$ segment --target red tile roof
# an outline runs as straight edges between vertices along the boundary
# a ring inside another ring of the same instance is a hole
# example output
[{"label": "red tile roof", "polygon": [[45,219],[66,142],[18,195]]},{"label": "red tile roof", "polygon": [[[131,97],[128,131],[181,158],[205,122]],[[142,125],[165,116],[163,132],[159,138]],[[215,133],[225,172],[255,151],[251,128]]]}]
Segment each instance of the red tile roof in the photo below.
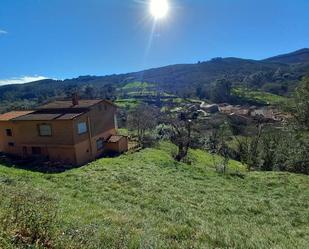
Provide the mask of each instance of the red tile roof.
[{"label": "red tile roof", "polygon": [[7,121],[20,117],[24,116],[28,114],[33,113],[33,111],[14,111],[10,112],[0,115],[0,121]]}]

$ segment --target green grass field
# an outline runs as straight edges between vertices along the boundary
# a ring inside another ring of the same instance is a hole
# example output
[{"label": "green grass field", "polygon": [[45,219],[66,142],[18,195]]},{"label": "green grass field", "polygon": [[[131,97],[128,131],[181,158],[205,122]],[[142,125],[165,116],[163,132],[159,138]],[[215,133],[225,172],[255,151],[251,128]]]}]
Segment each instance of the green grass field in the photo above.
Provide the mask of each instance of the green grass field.
[{"label": "green grass field", "polygon": [[285,97],[266,92],[261,91],[257,91],[249,90],[242,88],[236,88],[238,89],[233,89],[233,94],[237,96],[241,97],[245,100],[252,101],[254,101],[260,104],[271,105],[278,105],[287,101],[288,99],[289,98]]},{"label": "green grass field", "polygon": [[22,188],[29,187],[40,190],[47,194],[55,197],[59,203],[59,229],[73,225],[81,227],[93,225],[97,228],[97,234],[93,236],[100,241],[100,248],[184,248],[259,248],[309,248],[309,180],[308,176],[285,173],[261,173],[257,172],[247,173],[244,166],[232,160],[230,164],[231,171],[244,171],[244,178],[216,173],[212,164],[212,156],[202,151],[190,151],[189,164],[175,162],[171,156],[175,148],[167,143],[163,143],[158,148],[146,149],[136,153],[113,158],[102,159],[80,168],[54,175],[37,173],[0,166],[0,188]]},{"label": "green grass field", "polygon": [[127,90],[139,88],[142,89],[146,89],[150,87],[154,87],[156,85],[145,82],[141,82],[135,81],[137,82],[131,82],[126,84],[122,89]]},{"label": "green grass field", "polygon": [[140,103],[140,101],[135,99],[117,99],[115,102],[116,105],[120,108],[129,109],[133,109],[137,107]]}]

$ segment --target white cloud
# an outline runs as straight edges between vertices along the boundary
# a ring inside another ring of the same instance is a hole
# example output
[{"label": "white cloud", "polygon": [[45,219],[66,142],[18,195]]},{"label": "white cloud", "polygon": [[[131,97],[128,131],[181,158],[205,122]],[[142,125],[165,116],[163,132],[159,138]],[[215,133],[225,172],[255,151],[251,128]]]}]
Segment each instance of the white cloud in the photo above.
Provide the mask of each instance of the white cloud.
[{"label": "white cloud", "polygon": [[4,30],[1,30],[0,28],[0,35],[4,35],[9,33],[8,32]]},{"label": "white cloud", "polygon": [[0,79],[0,85],[18,84],[22,84],[30,82],[42,80],[47,79],[49,78],[42,76],[24,76],[22,77],[18,77],[7,79]]}]

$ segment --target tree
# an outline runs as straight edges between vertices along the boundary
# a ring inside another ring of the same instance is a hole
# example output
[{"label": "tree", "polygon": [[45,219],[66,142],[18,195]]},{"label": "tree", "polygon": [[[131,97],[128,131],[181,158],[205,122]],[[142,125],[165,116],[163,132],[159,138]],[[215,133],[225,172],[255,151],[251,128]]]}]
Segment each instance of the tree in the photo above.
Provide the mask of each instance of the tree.
[{"label": "tree", "polygon": [[176,153],[175,160],[177,161],[181,161],[187,156],[189,148],[190,148],[192,140],[192,130],[194,125],[195,125],[194,121],[198,118],[196,114],[189,111],[183,111],[182,113],[176,114],[170,113],[166,114],[164,118],[163,119],[163,123],[170,125],[171,128],[169,132],[170,132],[170,136],[171,142],[175,144],[178,148],[177,155]]},{"label": "tree", "polygon": [[[216,169],[224,174],[227,172],[230,158],[229,152],[229,148],[227,142],[232,134],[228,123],[224,123],[217,129],[213,130],[206,143],[206,148],[213,156],[213,162]],[[215,155],[218,154],[222,156],[222,160],[220,160],[219,164],[216,162]]]},{"label": "tree", "polygon": [[295,110],[294,115],[296,123],[298,127],[298,128],[303,129],[307,131],[309,131],[309,77],[303,79],[301,83],[297,88],[295,94],[294,100],[295,106]]},{"label": "tree", "polygon": [[272,133],[264,134],[261,138],[261,145],[260,160],[260,164],[259,166],[260,170],[265,171],[270,171],[274,170],[275,166],[276,159],[279,141],[279,137],[277,133],[271,132]]},{"label": "tree", "polygon": [[218,80],[212,85],[210,95],[210,100],[213,102],[218,103],[229,102],[231,98],[231,92],[232,86],[231,82],[225,79],[220,79],[222,80]]},{"label": "tree", "polygon": [[256,125],[256,133],[254,136],[250,137],[246,137],[238,138],[236,135],[235,138],[237,142],[237,151],[239,158],[241,162],[246,164],[249,171],[253,168],[258,168],[260,164],[260,147],[262,135],[263,135],[264,127],[262,120],[259,119]]},{"label": "tree", "polygon": [[[97,94],[100,98],[111,100],[117,99],[116,98],[116,88],[111,84],[107,84],[99,88]],[[126,96],[123,96],[121,97],[126,98]]]},{"label": "tree", "polygon": [[132,111],[128,114],[128,128],[132,131],[136,131],[137,133],[137,137],[139,145],[141,146],[143,145],[146,132],[156,127],[157,121],[157,109],[147,105],[139,105]]},{"label": "tree", "polygon": [[93,99],[95,96],[95,90],[93,86],[92,85],[88,85],[87,87],[86,85],[85,92],[85,96],[90,99]]},{"label": "tree", "polygon": [[275,163],[274,168],[282,171],[286,171],[298,173],[309,174],[309,138],[308,134],[300,137],[291,129],[290,129],[281,134],[276,138],[280,137],[279,141],[277,144],[277,148],[275,156]]},{"label": "tree", "polygon": [[287,148],[285,153],[280,153],[281,157],[277,157],[277,165],[285,170],[293,172],[309,174],[309,77],[302,79],[300,85],[296,89],[293,100],[294,106],[292,112],[294,117],[293,121],[290,126],[286,127],[286,131],[284,135],[285,139],[282,139],[282,143],[281,148]]}]

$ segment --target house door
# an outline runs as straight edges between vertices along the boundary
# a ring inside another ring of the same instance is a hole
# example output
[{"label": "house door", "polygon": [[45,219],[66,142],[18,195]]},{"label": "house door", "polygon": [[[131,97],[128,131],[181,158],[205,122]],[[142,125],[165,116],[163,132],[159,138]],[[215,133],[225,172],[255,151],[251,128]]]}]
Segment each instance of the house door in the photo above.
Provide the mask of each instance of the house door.
[{"label": "house door", "polygon": [[27,147],[25,146],[23,146],[22,149],[22,155],[23,157],[27,157],[28,155]]},{"label": "house door", "polygon": [[41,153],[41,148],[39,147],[32,147],[32,155],[41,155],[42,151]]}]

